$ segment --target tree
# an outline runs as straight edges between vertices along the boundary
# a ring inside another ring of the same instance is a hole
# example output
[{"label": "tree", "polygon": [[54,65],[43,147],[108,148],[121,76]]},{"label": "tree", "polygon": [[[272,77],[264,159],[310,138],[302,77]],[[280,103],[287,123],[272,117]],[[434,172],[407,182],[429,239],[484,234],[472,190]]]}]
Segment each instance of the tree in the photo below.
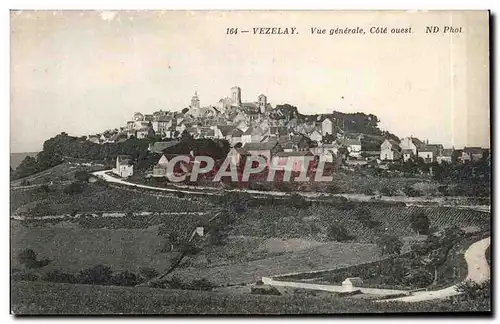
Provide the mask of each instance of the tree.
[{"label": "tree", "polygon": [[383,235],[377,240],[377,244],[379,248],[382,255],[384,255],[399,254],[403,245],[403,243],[395,236],[387,234],[384,235]]},{"label": "tree", "polygon": [[140,276],[142,281],[146,281],[151,279],[159,275],[158,270],[157,272],[154,268],[142,267],[139,270],[139,276]]},{"label": "tree", "polygon": [[372,221],[372,217],[371,213],[369,209],[365,207],[359,207],[354,210],[354,214],[357,220],[361,223],[366,226],[368,224]]},{"label": "tree", "polygon": [[75,172],[75,179],[79,181],[86,182],[88,182],[90,176],[88,172],[84,170],[80,170]]},{"label": "tree", "polygon": [[418,212],[411,215],[411,226],[414,231],[417,232],[417,235],[428,235],[429,233],[430,225],[430,221],[428,217],[425,213],[421,212]]},{"label": "tree", "polygon": [[138,284],[138,280],[137,276],[133,273],[129,271],[125,270],[125,271],[120,272],[113,275],[111,279],[111,283],[114,285],[123,286],[134,286]]},{"label": "tree", "polygon": [[106,285],[111,283],[112,277],[112,271],[109,266],[101,265],[96,265],[96,266],[82,270],[79,274],[79,282],[83,284],[95,284]]},{"label": "tree", "polygon": [[77,182],[72,182],[72,183],[68,185],[65,189],[65,192],[68,194],[79,194],[83,192],[84,188],[84,187],[81,183]]},{"label": "tree", "polygon": [[34,268],[37,262],[37,254],[31,249],[24,249],[24,250],[18,253],[18,261],[27,268]]},{"label": "tree", "polygon": [[343,226],[335,224],[330,224],[327,230],[327,235],[328,239],[333,240],[331,241],[343,242],[351,240],[353,238]]}]

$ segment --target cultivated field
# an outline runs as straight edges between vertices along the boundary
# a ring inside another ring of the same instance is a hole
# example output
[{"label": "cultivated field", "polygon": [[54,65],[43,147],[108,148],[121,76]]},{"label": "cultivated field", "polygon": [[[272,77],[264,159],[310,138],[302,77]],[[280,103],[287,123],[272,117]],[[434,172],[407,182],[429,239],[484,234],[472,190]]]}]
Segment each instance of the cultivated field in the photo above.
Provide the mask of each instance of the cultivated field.
[{"label": "cultivated field", "polygon": [[149,193],[138,193],[128,190],[114,188],[96,183],[89,183],[84,186],[83,192],[79,193],[69,193],[65,192],[66,186],[50,186],[48,191],[41,188],[33,188],[26,190],[10,190],[11,213],[21,215],[30,214],[30,209],[35,208],[35,215],[53,215],[70,214],[74,212],[96,212],[111,211],[134,212],[138,211],[171,212],[176,212],[204,211],[213,207],[209,201],[201,199],[185,198],[179,198],[171,196]]},{"label": "cultivated field", "polygon": [[299,238],[320,241],[327,241],[326,230],[329,224],[343,225],[356,242],[367,243],[373,243],[381,230],[400,237],[415,235],[410,226],[410,220],[412,213],[423,212],[430,218],[431,227],[437,230],[453,225],[461,227],[476,226],[485,230],[489,229],[490,223],[490,213],[446,207],[369,207],[369,212],[373,219],[381,222],[380,228],[374,229],[365,227],[355,218],[356,208],[350,208],[346,210],[334,206],[315,204],[309,208],[297,209],[292,207],[278,206],[260,206],[250,209],[238,217],[236,222],[230,234],[235,235],[263,236],[270,238]]}]

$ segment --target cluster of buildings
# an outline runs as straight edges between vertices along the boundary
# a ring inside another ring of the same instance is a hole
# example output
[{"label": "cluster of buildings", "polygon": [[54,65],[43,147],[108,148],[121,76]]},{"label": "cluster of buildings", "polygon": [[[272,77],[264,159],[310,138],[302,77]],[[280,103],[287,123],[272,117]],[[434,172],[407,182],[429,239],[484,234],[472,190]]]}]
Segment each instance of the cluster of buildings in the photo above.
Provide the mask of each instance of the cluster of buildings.
[{"label": "cluster of buildings", "polygon": [[464,147],[464,149],[456,150],[453,148],[445,148],[440,144],[431,144],[427,141],[422,141],[415,137],[407,137],[402,139],[399,143],[393,140],[387,139],[382,143],[380,151],[380,161],[401,161],[405,162],[411,160],[421,159],[426,163],[432,163],[436,162],[440,164],[443,162],[452,163],[459,162],[463,163],[471,161],[480,161],[488,150],[478,147]]},{"label": "cluster of buildings", "polygon": [[[326,162],[346,162],[354,164],[365,164],[371,161],[381,164],[412,159],[421,158],[427,163],[460,160],[476,160],[482,157],[482,148],[466,148],[460,151],[444,148],[439,144],[430,144],[413,137],[407,137],[398,142],[388,139],[382,142],[379,150],[366,151],[361,144],[365,134],[350,134],[343,131],[338,121],[330,115],[321,115],[313,120],[291,117],[278,108],[273,108],[264,94],[258,95],[255,101],[243,102],[241,88],[235,86],[230,89],[230,96],[222,98],[214,105],[203,106],[196,91],[192,97],[189,106],[180,111],[157,111],[151,114],[134,113],[133,118],[119,129],[111,130],[99,135],[89,136],[89,140],[99,144],[118,142],[134,136],[139,139],[155,136],[166,140],[150,145],[150,151],[161,153],[166,148],[176,144],[183,134],[188,133],[194,138],[225,139],[230,143],[232,148],[229,153],[236,163],[243,155],[262,155],[269,161],[274,157],[300,160],[307,156],[313,155]],[[153,176],[163,176],[165,171],[161,159],[153,172]]]}]

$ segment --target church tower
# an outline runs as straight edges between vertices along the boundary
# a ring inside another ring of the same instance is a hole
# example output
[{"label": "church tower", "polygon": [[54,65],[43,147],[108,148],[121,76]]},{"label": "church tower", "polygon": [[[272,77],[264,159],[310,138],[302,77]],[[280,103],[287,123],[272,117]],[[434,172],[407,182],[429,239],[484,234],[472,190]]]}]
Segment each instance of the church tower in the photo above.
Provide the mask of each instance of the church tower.
[{"label": "church tower", "polygon": [[264,114],[266,112],[267,102],[267,97],[263,94],[262,94],[258,96],[258,103],[259,109],[261,114]]},{"label": "church tower", "polygon": [[191,108],[199,109],[200,107],[200,101],[198,97],[197,92],[195,92],[195,93],[191,100]]},{"label": "church tower", "polygon": [[231,97],[233,105],[241,106],[241,88],[237,87],[239,86],[235,86],[231,88]]}]

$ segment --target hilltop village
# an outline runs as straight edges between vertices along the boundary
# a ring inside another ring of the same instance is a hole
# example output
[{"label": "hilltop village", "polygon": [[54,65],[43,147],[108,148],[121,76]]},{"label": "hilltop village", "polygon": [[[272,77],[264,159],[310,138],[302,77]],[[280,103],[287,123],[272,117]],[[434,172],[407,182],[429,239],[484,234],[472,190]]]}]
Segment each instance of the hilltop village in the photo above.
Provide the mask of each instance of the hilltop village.
[{"label": "hilltop village", "polygon": [[[379,131],[377,116],[361,114],[344,114],[335,111],[331,114],[311,115],[301,115],[295,106],[279,105],[273,108],[265,94],[259,94],[254,101],[242,102],[242,88],[235,86],[230,89],[230,96],[222,98],[214,105],[203,106],[197,92],[193,95],[189,106],[179,111],[157,111],[151,114],[135,113],[132,120],[128,121],[125,126],[87,137],[89,141],[99,144],[121,142],[132,137],[140,139],[149,138],[161,138],[162,140],[150,145],[149,151],[161,154],[164,149],[176,144],[183,135],[188,134],[195,139],[226,139],[232,148],[229,154],[239,157],[243,155],[260,155],[268,158],[276,157],[301,159],[306,156],[318,156],[321,161],[361,166],[369,164],[386,170],[390,164],[411,161],[418,161],[425,164],[448,162],[446,163],[477,161],[489,152],[481,147],[466,147],[462,149],[446,148],[441,144],[434,143],[411,136],[400,139],[392,133]],[[127,158],[118,159],[116,169],[120,169],[122,162],[129,164]],[[116,172],[121,176],[127,177],[133,172],[131,168],[126,173]],[[161,171],[154,174],[161,176],[165,175]],[[159,163],[166,162],[164,157]]]}]

